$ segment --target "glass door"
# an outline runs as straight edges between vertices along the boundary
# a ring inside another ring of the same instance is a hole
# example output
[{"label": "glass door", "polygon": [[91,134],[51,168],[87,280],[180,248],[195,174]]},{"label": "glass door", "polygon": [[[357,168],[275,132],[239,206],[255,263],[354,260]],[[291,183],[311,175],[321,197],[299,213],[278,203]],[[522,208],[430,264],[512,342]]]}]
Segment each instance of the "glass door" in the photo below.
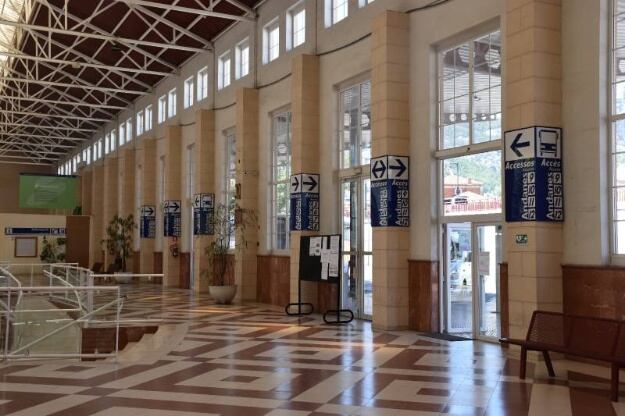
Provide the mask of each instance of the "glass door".
[{"label": "glass door", "polygon": [[370,218],[370,179],[361,177],[344,179],[341,185],[341,214],[343,245],[342,299],[342,307],[352,310],[357,318],[364,319],[372,319],[372,294],[373,290],[372,281],[373,266],[372,245],[372,232]]},{"label": "glass door", "polygon": [[458,223],[447,223],[444,230],[445,252],[444,274],[445,328],[448,333],[469,338],[497,339],[500,335],[499,264],[501,260],[502,228],[500,224]]}]

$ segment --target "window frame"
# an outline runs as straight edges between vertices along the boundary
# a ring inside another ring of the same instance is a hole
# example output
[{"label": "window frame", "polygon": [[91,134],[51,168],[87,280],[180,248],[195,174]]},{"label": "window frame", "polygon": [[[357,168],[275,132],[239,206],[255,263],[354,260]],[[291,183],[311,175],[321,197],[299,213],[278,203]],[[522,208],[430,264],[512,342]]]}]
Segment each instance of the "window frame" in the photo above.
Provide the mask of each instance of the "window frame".
[{"label": "window frame", "polygon": [[[339,118],[338,122],[339,168],[340,172],[347,172],[356,169],[360,169],[364,166],[368,166],[368,163],[363,163],[362,154],[363,149],[362,144],[362,123],[358,122],[358,139],[357,148],[358,160],[355,164],[345,167],[343,158],[344,144],[344,135],[345,131],[343,118],[345,113],[345,109],[343,99],[343,94],[347,91],[355,87],[359,87],[358,119],[362,120],[363,109],[362,102],[362,86],[367,83],[371,92],[372,81],[369,74],[358,79],[354,79],[341,86],[338,90],[338,111]],[[371,141],[373,141],[373,123],[371,115],[370,117],[370,121]],[[369,95],[369,110],[371,114],[372,108],[371,95]],[[372,146],[372,142],[370,145],[370,153]]]},{"label": "window frame", "polygon": [[178,88],[174,87],[167,93],[167,119],[169,119],[173,118],[177,116],[177,89]]},{"label": "window frame", "polygon": [[196,86],[197,102],[200,102],[208,97],[209,79],[209,75],[208,66],[206,66],[197,71],[197,82]]},{"label": "window frame", "polygon": [[146,133],[152,130],[153,126],[153,108],[152,104],[150,104],[145,107],[144,112],[144,119],[145,123],[143,132]]},{"label": "window frame", "polygon": [[[275,18],[268,22],[263,28],[263,64],[268,64],[276,60],[280,57],[280,48],[281,44],[280,39],[280,22],[279,17],[275,17]],[[276,31],[277,30],[277,53],[273,59],[271,53],[272,49],[271,39],[272,37],[272,32]]]},{"label": "window frame", "polygon": [[[249,38],[246,37],[236,45],[235,50],[235,79],[237,80],[243,78],[249,74],[250,66],[250,45]],[[244,56],[246,56],[245,72],[243,71],[244,65]],[[244,49],[247,52],[243,53]]]},{"label": "window frame", "polygon": [[194,98],[195,90],[195,77],[190,75],[184,82],[184,86],[183,88],[184,92],[183,109],[187,109],[193,106],[195,102]]},{"label": "window frame", "polygon": [[218,59],[218,67],[217,76],[218,74],[217,83],[217,89],[221,90],[231,85],[232,81],[232,59],[231,52],[232,51],[228,50],[221,54]]},{"label": "window frame", "polygon": [[[271,252],[278,253],[288,253],[291,247],[290,235],[290,199],[287,195],[286,232],[287,230],[286,243],[286,247],[280,249],[277,244],[278,230],[277,197],[279,185],[285,185],[289,189],[292,172],[292,110],[288,107],[277,110],[270,114],[271,122],[271,141],[270,154],[271,166],[269,189],[271,197],[269,202],[268,235],[269,248]],[[278,169],[277,158],[277,118],[285,115],[288,117],[287,126],[287,135],[289,162],[288,173],[286,179],[279,181],[277,178]]]},{"label": "window frame", "polygon": [[144,127],[145,121],[144,114],[144,110],[141,110],[136,113],[135,118],[135,122],[136,126],[135,127],[136,131],[136,135],[137,137],[141,136],[144,132]]},{"label": "window frame", "polygon": [[[235,127],[232,127],[223,131],[224,147],[224,158],[222,190],[222,194],[221,199],[224,205],[229,208],[231,201],[236,205],[236,172],[237,154],[236,150],[237,140]],[[231,187],[231,169],[230,171],[231,162],[233,162],[235,166],[234,173],[234,187]],[[232,242],[231,240],[230,250],[234,250],[236,246],[236,233],[234,233]],[[232,155],[231,151],[234,146],[234,161],[229,160]],[[232,219],[234,222],[234,207],[231,213]]]},{"label": "window frame", "polygon": [[166,94],[159,96],[158,103],[158,112],[157,117],[158,124],[161,124],[165,122],[167,118],[167,110],[168,112],[167,105],[167,94]]},{"label": "window frame", "polygon": [[[286,40],[286,50],[290,51],[296,48],[305,44],[307,39],[306,3],[302,0],[297,3],[288,9],[286,15],[286,31],[287,35]],[[295,26],[296,18],[300,13],[304,14],[303,20],[304,24],[302,31],[303,31],[303,40],[299,43],[296,44],[296,33],[300,32],[295,30]]]}]

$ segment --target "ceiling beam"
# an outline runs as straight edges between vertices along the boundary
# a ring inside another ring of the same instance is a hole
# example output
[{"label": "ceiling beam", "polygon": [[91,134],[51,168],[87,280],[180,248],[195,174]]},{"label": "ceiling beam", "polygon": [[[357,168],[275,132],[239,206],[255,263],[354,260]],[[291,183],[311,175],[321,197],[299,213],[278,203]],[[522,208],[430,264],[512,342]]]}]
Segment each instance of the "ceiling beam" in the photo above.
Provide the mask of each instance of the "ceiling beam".
[{"label": "ceiling beam", "polygon": [[32,97],[15,96],[5,95],[0,95],[0,99],[5,99],[19,101],[26,101],[46,103],[53,104],[68,105],[78,107],[84,107],[100,109],[124,110],[128,107],[110,105],[104,104],[95,104],[79,102],[74,102],[58,100],[54,100]]},{"label": "ceiling beam", "polygon": [[61,82],[40,80],[12,77],[1,77],[0,81],[8,81],[42,85],[82,89],[113,93],[122,93],[136,95],[149,95],[150,93],[146,91],[141,91],[135,90],[104,87],[90,85],[76,84]]},{"label": "ceiling beam", "polygon": [[[55,164],[51,162],[48,163],[36,162],[22,162],[16,161],[2,160],[2,156],[0,154],[0,164],[11,164],[24,165],[45,166],[52,166]],[[30,157],[24,157],[24,160],[32,160],[32,158]]]},{"label": "ceiling beam", "polygon": [[[22,137],[43,139],[58,140],[68,141],[73,142],[85,142],[91,139],[80,138],[76,137],[62,136],[53,136],[47,135],[37,134],[14,132],[8,132],[0,130],[0,137],[4,136],[7,137]],[[71,148],[75,148],[72,145]]]},{"label": "ceiling beam", "polygon": [[3,51],[0,51],[0,56],[4,56],[16,59],[20,59],[43,62],[46,62],[64,65],[68,65],[75,69],[81,67],[96,68],[110,71],[115,70],[132,73],[161,76],[170,76],[171,72],[156,71],[138,68],[133,68],[118,66],[92,63],[73,60],[60,59],[28,55],[21,53],[15,53]]},{"label": "ceiling beam", "polygon": [[[50,143],[36,142],[17,141],[5,140],[2,134],[0,134],[0,144],[21,145],[19,146],[30,145],[37,147],[47,148],[54,149],[58,148],[65,149],[75,149],[75,146],[71,145],[56,144]],[[68,155],[65,151],[63,154]]]},{"label": "ceiling beam", "polygon": [[143,0],[118,0],[116,1],[130,5],[139,5],[173,11],[209,17],[214,17],[232,20],[248,22],[253,22],[255,18],[247,16],[216,12],[209,10],[179,6],[163,3],[158,3],[153,1]]},{"label": "ceiling beam", "polygon": [[91,117],[86,117],[70,115],[54,114],[36,112],[5,109],[0,107],[0,111],[3,115],[6,114],[10,114],[32,116],[38,118],[55,118],[75,120],[86,121],[91,121],[105,123],[112,121],[112,119],[108,119]]},{"label": "ceiling beam", "polygon": [[[16,27],[30,31],[36,31],[49,33],[53,33],[78,37],[98,39],[115,43],[124,43],[138,46],[149,47],[153,47],[161,49],[172,49],[196,53],[203,53],[209,49],[178,45],[174,43],[153,42],[127,38],[110,35],[104,35],[93,33],[64,29],[55,28],[12,21],[4,19],[0,19],[0,25],[6,25]],[[162,5],[166,7],[177,7],[173,6]]]},{"label": "ceiling beam", "polygon": [[43,129],[62,130],[78,132],[97,132],[97,129],[91,129],[71,127],[57,126],[51,126],[31,124],[24,124],[12,123],[4,122],[0,121],[0,126],[16,127],[33,128]]}]

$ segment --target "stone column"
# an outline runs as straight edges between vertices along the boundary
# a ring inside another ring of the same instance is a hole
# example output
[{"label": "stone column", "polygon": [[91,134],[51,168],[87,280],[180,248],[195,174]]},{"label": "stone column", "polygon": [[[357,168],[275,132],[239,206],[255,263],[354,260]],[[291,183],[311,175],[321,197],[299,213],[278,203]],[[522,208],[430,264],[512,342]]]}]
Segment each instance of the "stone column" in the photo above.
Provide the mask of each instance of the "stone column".
[{"label": "stone column", "polygon": [[[319,60],[317,56],[300,54],[292,58],[291,97],[292,127],[291,158],[291,171],[293,175],[302,173],[319,174]],[[290,264],[290,302],[295,304],[298,300],[299,266],[300,237],[308,235],[318,235],[319,231],[291,231]],[[317,298],[318,288],[315,282],[302,282],[302,302],[318,306]]]},{"label": "stone column", "polygon": [[[561,9],[560,0],[506,0],[507,23],[503,32],[506,48],[505,54],[504,101],[504,131],[520,129],[536,126],[561,127]],[[525,337],[532,313],[535,309],[562,311],[562,277],[561,266],[562,244],[562,230],[561,223],[533,222],[510,222],[506,224],[506,249],[508,264],[510,337]],[[516,235],[527,235],[527,243],[517,243]]]},{"label": "stone column", "polygon": [[82,170],[81,177],[81,193],[80,204],[82,207],[82,215],[92,215],[92,205],[93,171],[93,167],[88,167]]},{"label": "stone column", "polygon": [[90,244],[91,256],[93,262],[100,262],[104,263],[103,250],[101,242],[104,235],[104,177],[104,166],[103,162],[97,162],[93,165],[92,172],[92,179],[91,196],[92,206],[91,213],[92,219],[91,242]]},{"label": "stone column", "polygon": [[[165,201],[179,201],[182,206],[182,176],[182,126],[167,126],[164,139],[165,143]],[[163,270],[164,276],[163,285],[166,287],[178,287],[180,283],[180,254],[175,258],[170,251],[170,247],[176,240],[180,249],[182,235],[178,237],[164,237],[163,242]]]},{"label": "stone column", "polygon": [[[156,178],[157,172],[156,141],[148,138],[142,138],[140,146],[137,154],[141,168],[140,187],[141,185],[141,206],[151,206],[156,210],[160,209],[156,200],[156,189],[157,185]],[[154,273],[154,262],[155,238],[141,238],[139,259],[140,263],[140,272],[145,274],[150,273]]]},{"label": "stone column", "polygon": [[[215,158],[217,157],[215,151],[215,136],[214,113],[212,110],[198,110],[196,114],[196,131],[195,152],[196,162],[195,175],[196,193],[211,193],[216,196],[217,191],[219,188],[216,182],[217,178],[215,174]],[[195,280],[193,290],[197,292],[208,290],[208,281],[206,277],[202,276],[202,272],[208,268],[206,257],[204,254],[206,248],[214,238],[212,236],[203,235],[194,237],[194,274]]]},{"label": "stone column", "polygon": [[[106,238],[106,228],[115,215],[119,214],[119,168],[118,170],[119,160],[116,153],[110,153],[104,160],[104,181],[103,218],[101,235],[101,239]],[[105,246],[101,244],[105,253],[105,270],[109,265],[114,263],[115,259],[106,251]]]},{"label": "stone column", "polygon": [[[120,193],[120,215],[124,217],[131,215],[132,214],[136,224],[138,227],[138,216],[136,215],[135,200],[135,173],[136,153],[134,148],[127,148],[120,151],[119,166],[119,176],[121,192]],[[127,261],[127,271],[130,272],[134,270],[134,257],[132,254]],[[135,235],[134,230],[131,235]],[[133,243],[130,247],[134,247]]]},{"label": "stone column", "polygon": [[[410,152],[409,105],[409,16],[403,13],[392,11],[386,11],[374,19],[372,25],[371,84],[372,118],[372,158],[391,156],[408,156]],[[409,227],[392,226],[389,222],[389,226],[373,227],[373,327],[387,330],[407,328],[409,311],[408,304],[409,287],[408,282],[408,264],[410,245]]]},{"label": "stone column", "polygon": [[[237,91],[236,96],[236,153],[237,205],[244,212],[257,216],[258,198],[258,143],[259,139],[258,124],[258,114],[259,110],[258,99],[258,89],[242,88]],[[242,245],[238,233],[236,240],[235,263],[235,280],[238,287],[236,300],[256,300],[257,294],[257,261],[258,239],[258,225],[248,226],[245,232],[246,245]]]}]

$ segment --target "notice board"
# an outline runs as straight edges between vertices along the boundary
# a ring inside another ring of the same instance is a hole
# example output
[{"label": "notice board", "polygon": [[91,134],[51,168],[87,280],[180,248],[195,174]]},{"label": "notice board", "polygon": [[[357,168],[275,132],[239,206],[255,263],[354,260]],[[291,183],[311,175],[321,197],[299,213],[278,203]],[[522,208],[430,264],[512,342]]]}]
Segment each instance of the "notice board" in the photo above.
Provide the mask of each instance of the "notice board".
[{"label": "notice board", "polygon": [[326,282],[335,284],[340,282],[341,268],[341,235],[325,235],[323,236],[301,236],[300,243],[299,279],[305,281]]}]

